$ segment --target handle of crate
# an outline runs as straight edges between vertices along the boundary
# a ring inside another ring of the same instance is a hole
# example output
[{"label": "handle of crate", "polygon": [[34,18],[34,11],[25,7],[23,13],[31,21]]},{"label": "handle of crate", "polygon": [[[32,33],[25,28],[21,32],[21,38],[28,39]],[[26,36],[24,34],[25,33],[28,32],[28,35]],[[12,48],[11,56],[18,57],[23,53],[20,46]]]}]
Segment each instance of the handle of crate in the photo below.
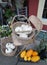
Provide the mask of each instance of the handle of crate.
[{"label": "handle of crate", "polygon": [[16,15],[13,17],[12,24],[13,22],[14,21],[16,17],[22,17],[26,19],[27,21],[27,17],[24,15]]},{"label": "handle of crate", "polygon": [[[26,24],[27,22],[30,26],[30,21],[28,21],[28,18],[24,15],[15,15],[12,20],[12,22],[10,26],[12,29],[12,26],[15,22],[14,21],[16,17],[22,17],[26,19],[27,20]],[[17,20],[17,22],[18,22],[18,21]],[[21,20],[21,22],[22,22],[22,21]]]},{"label": "handle of crate", "polygon": [[40,19],[33,15],[32,15],[28,18],[28,22],[29,20],[35,27],[38,31],[41,31],[43,27],[42,21],[40,21]]}]

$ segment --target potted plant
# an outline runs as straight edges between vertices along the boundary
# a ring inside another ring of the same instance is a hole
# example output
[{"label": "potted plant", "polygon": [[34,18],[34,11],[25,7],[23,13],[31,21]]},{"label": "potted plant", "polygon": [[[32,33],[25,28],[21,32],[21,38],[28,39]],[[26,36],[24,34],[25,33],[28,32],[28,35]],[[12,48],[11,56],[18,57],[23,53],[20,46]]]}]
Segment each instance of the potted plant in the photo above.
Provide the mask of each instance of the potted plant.
[{"label": "potted plant", "polygon": [[[47,38],[44,37],[40,42],[40,43],[36,48],[39,53],[40,56],[42,60],[46,60],[47,58]],[[47,31],[46,34],[44,35],[47,35]]]}]

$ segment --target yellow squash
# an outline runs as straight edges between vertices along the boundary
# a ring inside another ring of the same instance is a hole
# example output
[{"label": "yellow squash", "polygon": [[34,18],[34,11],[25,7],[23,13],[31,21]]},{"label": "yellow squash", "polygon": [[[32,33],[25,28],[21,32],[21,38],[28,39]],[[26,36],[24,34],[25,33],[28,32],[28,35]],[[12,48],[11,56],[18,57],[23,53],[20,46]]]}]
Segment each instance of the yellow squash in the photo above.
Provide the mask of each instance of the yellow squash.
[{"label": "yellow squash", "polygon": [[28,61],[31,61],[31,57],[28,57]]},{"label": "yellow squash", "polygon": [[33,50],[31,49],[27,51],[26,56],[29,57],[33,54]]},{"label": "yellow squash", "polygon": [[28,59],[26,55],[24,58],[24,61],[27,61]]},{"label": "yellow squash", "polygon": [[38,55],[38,52],[37,51],[33,51],[33,54],[31,55],[36,56]]},{"label": "yellow squash", "polygon": [[36,62],[40,60],[40,56],[33,56],[31,59],[32,62]]},{"label": "yellow squash", "polygon": [[23,58],[24,58],[26,54],[26,50],[25,50],[21,52],[20,57]]}]

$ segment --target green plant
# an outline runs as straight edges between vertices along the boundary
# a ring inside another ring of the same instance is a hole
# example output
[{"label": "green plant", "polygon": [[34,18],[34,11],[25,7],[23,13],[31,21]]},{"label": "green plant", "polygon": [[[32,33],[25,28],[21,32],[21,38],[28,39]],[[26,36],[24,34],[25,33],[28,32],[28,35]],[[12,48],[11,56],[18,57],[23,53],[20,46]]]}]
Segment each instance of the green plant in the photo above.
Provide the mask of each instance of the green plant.
[{"label": "green plant", "polygon": [[6,9],[4,16],[8,18],[12,15],[12,13],[10,9]]},{"label": "green plant", "polygon": [[6,25],[2,25],[1,27],[0,25],[0,37],[6,37],[11,35],[12,31],[10,27]]},{"label": "green plant", "polygon": [[44,61],[47,57],[47,40],[43,39],[39,42],[41,43],[36,47],[37,52],[38,51],[41,58],[42,59],[44,59]]},{"label": "green plant", "polygon": [[36,47],[37,51],[40,53],[42,49],[43,51],[43,49],[47,50],[47,40],[42,39],[40,42],[41,43],[37,46]]}]

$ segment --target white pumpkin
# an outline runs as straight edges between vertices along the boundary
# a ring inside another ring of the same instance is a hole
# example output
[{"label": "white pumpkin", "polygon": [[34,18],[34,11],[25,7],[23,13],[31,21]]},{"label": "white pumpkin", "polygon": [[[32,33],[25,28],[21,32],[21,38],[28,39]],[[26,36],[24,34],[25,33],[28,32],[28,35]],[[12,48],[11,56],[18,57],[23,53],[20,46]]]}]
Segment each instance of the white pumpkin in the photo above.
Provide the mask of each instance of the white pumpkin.
[{"label": "white pumpkin", "polygon": [[23,31],[32,31],[32,27],[29,25],[23,25],[25,24],[21,25]]},{"label": "white pumpkin", "polygon": [[21,32],[20,37],[24,38],[28,38],[28,35],[24,33],[22,33]]},{"label": "white pumpkin", "polygon": [[27,25],[23,24],[22,23],[21,28],[23,28]]},{"label": "white pumpkin", "polygon": [[5,50],[6,55],[7,54],[12,52],[13,50],[10,48],[9,48]]},{"label": "white pumpkin", "polygon": [[12,49],[16,49],[15,48],[14,44],[10,44],[10,48]]},{"label": "white pumpkin", "polygon": [[32,31],[32,27],[30,26],[28,26],[27,30],[30,31]]},{"label": "white pumpkin", "polygon": [[16,27],[15,30],[15,32],[22,31],[21,27]]},{"label": "white pumpkin", "polygon": [[10,43],[7,43],[6,46],[6,48],[10,48]]},{"label": "white pumpkin", "polygon": [[13,43],[7,43],[6,46],[7,49],[12,48],[10,49],[15,49],[15,47]]}]

